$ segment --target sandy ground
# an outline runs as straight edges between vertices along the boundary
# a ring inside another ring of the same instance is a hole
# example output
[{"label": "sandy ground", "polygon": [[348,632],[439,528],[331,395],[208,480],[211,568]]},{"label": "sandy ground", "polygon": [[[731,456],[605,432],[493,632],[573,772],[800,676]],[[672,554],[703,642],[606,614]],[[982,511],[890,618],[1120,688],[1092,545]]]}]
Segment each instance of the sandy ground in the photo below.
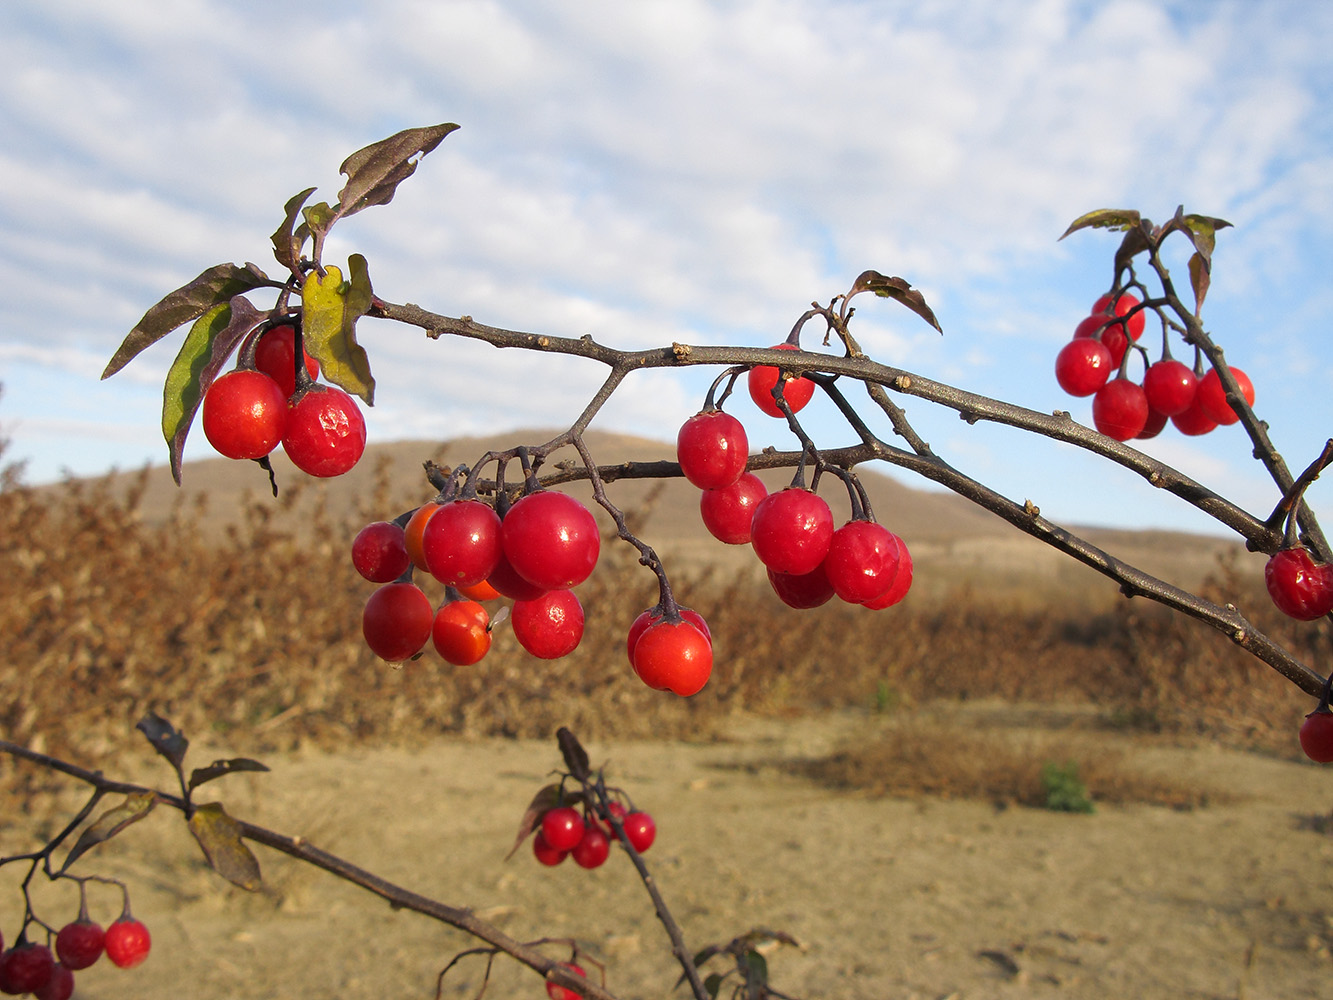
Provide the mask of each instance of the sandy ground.
[{"label": "sandy ground", "polygon": [[[1333,838],[1300,821],[1333,809],[1333,771],[1213,748],[1185,750],[1107,736],[1133,762],[1238,793],[1242,801],[1185,812],[1146,806],[1103,807],[1091,817],[967,802],[872,799],[821,788],[782,769],[781,761],[821,754],[893,722],[861,714],[737,724],[731,743],[588,745],[592,758],[659,820],[659,838],[646,858],[694,949],[762,925],[788,932],[803,944],[768,956],[774,986],[796,997],[982,1000],[986,998],[1209,998],[1290,1000],[1333,997]],[[232,776],[212,786],[233,814],[306,838],[393,881],[448,903],[470,906],[517,938],[572,937],[607,964],[607,987],[624,998],[684,996],[646,895],[619,851],[600,870],[540,867],[526,849],[504,861],[525,804],[559,762],[554,742],[442,741],[418,748],[294,754],[268,759],[273,774]],[[205,869],[177,814],[160,810],[80,863],[81,868],[127,878],[136,914],[151,927],[155,946],[147,964],[127,972],[103,963],[80,975],[77,996],[95,998],[432,997],[440,969],[471,942],[453,931],[284,857],[259,850],[267,888],[254,896],[232,888]],[[542,984],[530,973],[502,960],[492,973],[486,997],[545,997]],[[484,962],[468,958],[444,980],[445,997],[476,997]],[[0,827],[4,853],[32,846],[20,836],[41,820],[11,815]],[[73,916],[73,893],[41,889],[41,904],[56,922]],[[157,761],[132,757],[117,776],[147,781],[166,776]],[[119,910],[115,892],[92,887],[93,916],[107,923]],[[247,747],[194,747],[195,766]],[[2,926],[8,941],[16,914],[6,907]]]}]

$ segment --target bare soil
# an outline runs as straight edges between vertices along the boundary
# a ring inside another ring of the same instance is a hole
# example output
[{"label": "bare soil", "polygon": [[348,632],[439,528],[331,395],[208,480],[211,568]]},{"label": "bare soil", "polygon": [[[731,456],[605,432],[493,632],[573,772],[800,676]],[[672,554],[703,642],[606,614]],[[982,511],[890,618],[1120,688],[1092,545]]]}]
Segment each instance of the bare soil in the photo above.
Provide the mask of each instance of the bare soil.
[{"label": "bare soil", "polygon": [[[1215,747],[1181,748],[1142,736],[1096,735],[1134,766],[1228,793],[1233,801],[1185,811],[1144,805],[1100,806],[1094,815],[1064,814],[991,802],[880,798],[822,787],[799,775],[799,763],[875,737],[895,717],[851,712],[786,720],[737,719],[727,741],[591,744],[590,756],[659,821],[659,837],[647,857],[667,901],[695,949],[761,926],[786,932],[802,943],[768,955],[773,985],[790,996],[938,1000],[1021,998],[1295,999],[1333,996],[1333,837],[1324,831],[1333,801],[1332,775],[1325,768]],[[624,998],[683,996],[661,927],[627,861],[617,853],[599,870],[539,867],[526,847],[505,861],[526,803],[560,762],[554,741],[440,739],[411,749],[304,750],[265,758],[273,773],[231,776],[211,786],[233,814],[305,838],[405,887],[475,911],[517,938],[569,937],[607,965],[607,987]],[[136,914],[151,927],[155,947],[146,965],[126,973],[103,963],[79,975],[79,996],[152,998],[431,997],[441,968],[473,941],[314,869],[259,849],[266,889],[254,896],[232,888],[206,869],[177,815],[163,808],[92,853],[79,867],[126,878]],[[542,985],[526,970],[500,960],[492,971],[486,997],[542,997]],[[477,997],[486,963],[469,957],[444,979],[443,997]],[[41,817],[33,814],[0,818],[0,851],[23,850]],[[149,757],[126,756],[116,776],[166,784],[165,765]],[[68,887],[40,890],[39,903],[58,922],[77,905]],[[119,912],[117,892],[91,885],[93,916],[107,923]],[[195,765],[247,749],[195,744]]]}]

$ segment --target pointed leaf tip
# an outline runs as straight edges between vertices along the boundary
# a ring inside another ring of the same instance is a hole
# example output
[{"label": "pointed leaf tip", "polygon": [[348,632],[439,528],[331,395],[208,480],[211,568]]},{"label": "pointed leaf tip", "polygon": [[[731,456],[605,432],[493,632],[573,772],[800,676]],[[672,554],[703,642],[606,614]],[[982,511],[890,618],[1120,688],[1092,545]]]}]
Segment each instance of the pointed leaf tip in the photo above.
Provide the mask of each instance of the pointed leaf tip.
[{"label": "pointed leaf tip", "polygon": [[866,291],[872,291],[876,296],[894,299],[921,317],[943,335],[942,328],[921,292],[915,289],[904,278],[886,276],[874,270],[866,270],[859,275],[847,297]]},{"label": "pointed leaf tip", "polygon": [[208,803],[195,809],[187,825],[201,848],[209,865],[220,875],[239,887],[248,891],[256,891],[263,885],[258,861],[243,840],[238,823],[227,814],[221,803]]},{"label": "pointed leaf tip", "polygon": [[1084,214],[1073,221],[1057,241],[1062,240],[1077,231],[1086,228],[1105,228],[1115,230],[1127,230],[1137,225],[1141,220],[1141,214],[1135,210],[1101,209]]},{"label": "pointed leaf tip", "polygon": [[340,172],[347,176],[347,182],[339,194],[338,217],[345,217],[368,207],[390,202],[399,184],[413,174],[420,158],[435,149],[444,138],[460,127],[452,122],[432,126],[407,129],[351,154],[340,167]]}]

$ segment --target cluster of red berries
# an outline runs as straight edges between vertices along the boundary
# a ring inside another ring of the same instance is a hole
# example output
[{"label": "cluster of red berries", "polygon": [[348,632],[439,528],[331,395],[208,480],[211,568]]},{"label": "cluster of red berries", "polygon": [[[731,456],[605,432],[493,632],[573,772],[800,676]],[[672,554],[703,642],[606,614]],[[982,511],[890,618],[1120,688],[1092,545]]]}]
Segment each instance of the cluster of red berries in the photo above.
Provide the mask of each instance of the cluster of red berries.
[{"label": "cluster of red berries", "polygon": [[[1064,391],[1076,397],[1093,396],[1092,413],[1096,430],[1119,441],[1154,438],[1169,421],[1183,434],[1196,437],[1238,420],[1215,369],[1204,373],[1199,362],[1194,369],[1171,357],[1165,348],[1161,358],[1147,367],[1141,384],[1129,379],[1127,356],[1145,329],[1145,314],[1136,295],[1124,292],[1113,300],[1110,294],[1101,296],[1092,307],[1091,314],[1079,323],[1070,342],[1061,349],[1055,361],[1056,380]],[[1254,387],[1245,372],[1233,366],[1230,370],[1248,403],[1254,403]]]},{"label": "cluster of red berries", "polygon": [[[536,657],[554,659],[570,654],[582,640],[584,612],[572,588],[583,582],[595,568],[600,553],[600,533],[593,514],[576,498],[557,491],[539,490],[519,498],[501,519],[489,504],[474,498],[425,503],[403,522],[375,522],[362,529],[351,546],[354,566],[365,579],[385,584],[372,594],[363,611],[363,633],[369,647],[385,661],[400,662],[418,654],[431,641],[442,658],[458,666],[475,664],[489,652],[491,619],[479,601],[511,597],[513,627],[520,644]],[[445,601],[437,609],[410,576],[415,569],[425,572],[447,586]]]},{"label": "cluster of red berries", "polygon": [[366,446],[365,421],[355,400],[337,387],[313,384],[319,373],[318,362],[302,349],[306,377],[299,380],[296,358],[297,330],[292,324],[269,328],[240,350],[244,359],[253,351],[254,368],[240,367],[216,379],[205,393],[202,410],[202,428],[211,445],[221,454],[232,459],[263,459],[280,444],[293,464],[309,475],[327,479],[348,472],[359,460]]},{"label": "cluster of red berries", "polygon": [[147,958],[151,945],[151,938],[146,927],[126,911],[104,931],[102,927],[89,919],[85,908],[76,920],[65,925],[55,936],[55,957],[49,946],[29,942],[21,935],[17,943],[0,953],[0,992],[11,995],[32,994],[39,1000],[69,1000],[74,990],[74,972],[92,966],[105,953],[110,961],[118,967],[127,969],[138,965]]},{"label": "cluster of red berries", "polygon": [[[591,812],[582,812],[571,806],[558,806],[547,810],[542,814],[533,843],[533,854],[542,865],[556,866],[570,856],[581,868],[592,869],[601,866],[609,856],[612,835]],[[649,813],[625,808],[620,802],[611,802],[608,809],[621,824],[627,839],[636,852],[642,853],[648,850],[656,838],[656,824]]]},{"label": "cluster of red berries", "polygon": [[[1276,607],[1288,616],[1301,621],[1313,621],[1333,612],[1333,565],[1316,562],[1304,546],[1295,543],[1271,556],[1265,567],[1265,581],[1268,592]],[[1299,739],[1303,750],[1310,759],[1320,763],[1333,763],[1333,714],[1329,706],[1328,683],[1316,709],[1307,716],[1299,731]]]}]

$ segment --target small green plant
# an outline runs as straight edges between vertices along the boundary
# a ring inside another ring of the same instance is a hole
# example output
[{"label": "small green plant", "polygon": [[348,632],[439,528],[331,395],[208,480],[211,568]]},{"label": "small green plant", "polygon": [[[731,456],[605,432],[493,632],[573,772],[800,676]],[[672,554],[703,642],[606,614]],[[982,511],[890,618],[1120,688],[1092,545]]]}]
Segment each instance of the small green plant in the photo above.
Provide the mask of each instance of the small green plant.
[{"label": "small green plant", "polygon": [[1073,760],[1062,765],[1048,761],[1042,768],[1042,784],[1046,794],[1045,806],[1048,810],[1079,813],[1093,813],[1095,808],[1085,784],[1079,779],[1077,765]]},{"label": "small green plant", "polygon": [[874,711],[881,714],[894,711],[900,706],[901,695],[895,686],[884,679],[877,681],[874,697]]}]

